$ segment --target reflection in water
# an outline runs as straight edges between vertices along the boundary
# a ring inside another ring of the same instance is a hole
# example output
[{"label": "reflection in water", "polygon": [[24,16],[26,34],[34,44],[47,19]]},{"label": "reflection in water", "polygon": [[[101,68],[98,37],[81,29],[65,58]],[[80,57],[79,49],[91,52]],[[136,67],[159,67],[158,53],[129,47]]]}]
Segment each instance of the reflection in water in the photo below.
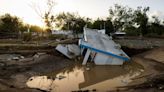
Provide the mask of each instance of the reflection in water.
[{"label": "reflection in water", "polygon": [[54,92],[68,92],[77,90],[81,89],[82,90],[91,90],[95,89],[100,92],[114,89],[116,87],[121,86],[125,86],[129,83],[131,82],[131,78],[133,78],[139,75],[140,75],[141,71],[140,70],[142,69],[138,69],[134,71],[128,71],[119,66],[94,66],[89,68],[83,67],[79,68],[75,67],[74,66],[73,71],[68,72],[64,72],[58,73],[54,79],[53,78],[49,78],[46,76],[39,76],[31,77],[26,83],[28,87],[33,88],[40,88],[38,89]]}]

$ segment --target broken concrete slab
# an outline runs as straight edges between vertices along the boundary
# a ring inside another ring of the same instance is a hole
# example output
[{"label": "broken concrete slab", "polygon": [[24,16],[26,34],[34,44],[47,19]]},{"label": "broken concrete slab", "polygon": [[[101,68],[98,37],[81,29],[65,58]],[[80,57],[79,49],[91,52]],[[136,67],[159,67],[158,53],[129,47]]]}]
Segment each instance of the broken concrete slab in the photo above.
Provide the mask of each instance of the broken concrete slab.
[{"label": "broken concrete slab", "polygon": [[76,56],[80,55],[80,48],[74,44],[70,44],[66,45],[62,44],[59,44],[56,48],[57,52],[58,51],[67,57],[71,59],[76,57]]},{"label": "broken concrete slab", "polygon": [[75,54],[75,56],[81,55],[80,54],[80,49],[78,45],[72,44],[70,45],[68,45],[68,51],[74,54]]}]

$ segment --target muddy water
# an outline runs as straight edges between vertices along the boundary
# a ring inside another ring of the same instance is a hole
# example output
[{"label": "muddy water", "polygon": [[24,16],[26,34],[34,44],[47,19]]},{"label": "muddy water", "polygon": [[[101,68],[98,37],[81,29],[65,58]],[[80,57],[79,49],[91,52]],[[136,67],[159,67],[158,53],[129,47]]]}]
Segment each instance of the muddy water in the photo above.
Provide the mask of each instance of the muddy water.
[{"label": "muddy water", "polygon": [[131,79],[139,75],[140,75],[143,70],[142,68],[135,64],[129,64],[131,65],[121,66],[93,66],[95,65],[87,66],[76,66],[69,68],[64,69],[58,73],[52,73],[47,75],[51,75],[51,77],[46,76],[34,76],[29,79],[26,84],[27,84],[28,87],[33,88],[37,88],[43,90],[54,92],[68,92],[82,90],[95,90],[98,92],[105,92],[110,90],[114,90],[116,87],[125,86],[129,84],[129,83],[133,81]]}]

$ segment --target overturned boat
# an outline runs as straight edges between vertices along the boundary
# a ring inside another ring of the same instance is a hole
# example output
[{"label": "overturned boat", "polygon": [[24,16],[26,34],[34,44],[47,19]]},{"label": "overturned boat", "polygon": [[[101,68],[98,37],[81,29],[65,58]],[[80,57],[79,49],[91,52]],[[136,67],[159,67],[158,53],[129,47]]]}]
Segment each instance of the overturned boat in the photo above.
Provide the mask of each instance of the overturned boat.
[{"label": "overturned boat", "polygon": [[108,36],[108,35],[98,32],[100,31],[95,31],[94,29],[84,28],[84,36],[83,38],[79,40],[79,45],[81,49],[81,53],[84,57],[82,65],[83,64],[84,66],[87,62],[88,61],[95,61],[93,62],[97,65],[122,65],[125,61],[129,61],[130,58],[129,57],[122,49],[121,51],[121,47],[120,45],[115,43],[112,39],[113,38]]}]

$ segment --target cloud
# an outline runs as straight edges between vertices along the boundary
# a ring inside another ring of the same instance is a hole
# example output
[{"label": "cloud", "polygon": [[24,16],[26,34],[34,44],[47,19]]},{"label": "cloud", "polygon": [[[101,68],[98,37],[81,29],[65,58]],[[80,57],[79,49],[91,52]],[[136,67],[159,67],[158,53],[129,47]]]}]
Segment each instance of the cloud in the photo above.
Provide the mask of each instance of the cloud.
[{"label": "cloud", "polygon": [[159,18],[159,20],[164,20],[164,12],[158,11],[153,11],[148,13],[148,18],[149,16],[150,21],[152,21],[152,16],[155,16]]}]

